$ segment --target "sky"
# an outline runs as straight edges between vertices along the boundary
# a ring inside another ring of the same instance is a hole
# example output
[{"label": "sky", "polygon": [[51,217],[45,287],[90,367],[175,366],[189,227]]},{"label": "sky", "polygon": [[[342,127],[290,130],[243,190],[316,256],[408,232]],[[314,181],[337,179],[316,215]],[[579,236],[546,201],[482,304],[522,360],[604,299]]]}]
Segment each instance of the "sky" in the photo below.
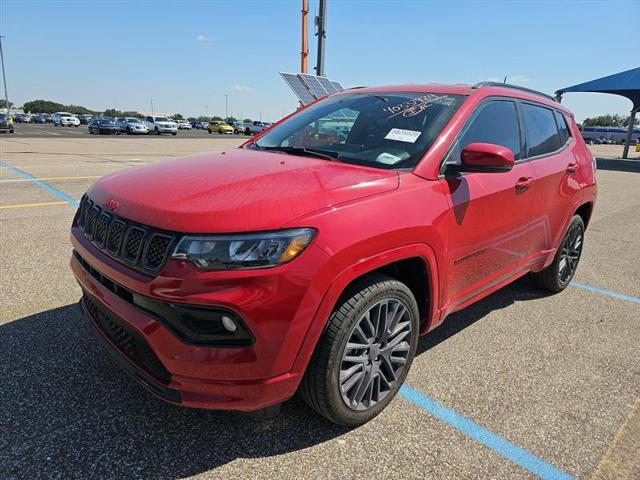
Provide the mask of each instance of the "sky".
[{"label": "sky", "polygon": [[[193,116],[225,114],[225,97],[230,115],[273,122],[296,108],[296,100],[277,72],[298,72],[300,61],[300,0],[255,0],[191,1],[145,0],[113,1],[1,0],[0,5],[0,31],[3,41],[9,100],[18,106],[29,100],[42,99],[83,106],[95,110],[109,109],[150,111],[152,98],[155,111]],[[551,93],[557,89],[640,66],[639,0],[599,1],[524,1],[328,0],[325,73],[346,87],[411,83],[471,83],[508,78],[508,82]],[[622,97],[600,94],[566,94],[562,102],[575,112],[577,119],[608,113],[628,115],[632,102]],[[316,64],[316,48],[313,19],[319,0],[309,0],[309,69]]]}]

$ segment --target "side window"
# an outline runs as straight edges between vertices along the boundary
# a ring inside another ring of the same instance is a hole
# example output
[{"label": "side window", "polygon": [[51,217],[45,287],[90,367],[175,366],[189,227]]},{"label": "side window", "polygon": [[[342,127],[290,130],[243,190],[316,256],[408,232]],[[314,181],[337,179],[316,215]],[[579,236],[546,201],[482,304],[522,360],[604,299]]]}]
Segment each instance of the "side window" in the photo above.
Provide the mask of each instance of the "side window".
[{"label": "side window", "polygon": [[449,159],[455,163],[459,162],[460,154],[465,147],[472,143],[487,143],[494,144],[506,147],[512,150],[516,161],[521,157],[520,153],[521,143],[517,112],[514,102],[505,100],[495,100],[481,106],[480,109],[466,129],[453,152],[457,156]]},{"label": "side window", "polygon": [[547,108],[526,103],[522,103],[522,111],[524,119],[526,137],[529,148],[528,155],[530,157],[547,154],[559,149],[561,145],[561,142],[552,110]]},{"label": "side window", "polygon": [[562,145],[566,144],[566,143],[571,136],[571,134],[566,121],[565,117],[559,111],[554,111]]}]

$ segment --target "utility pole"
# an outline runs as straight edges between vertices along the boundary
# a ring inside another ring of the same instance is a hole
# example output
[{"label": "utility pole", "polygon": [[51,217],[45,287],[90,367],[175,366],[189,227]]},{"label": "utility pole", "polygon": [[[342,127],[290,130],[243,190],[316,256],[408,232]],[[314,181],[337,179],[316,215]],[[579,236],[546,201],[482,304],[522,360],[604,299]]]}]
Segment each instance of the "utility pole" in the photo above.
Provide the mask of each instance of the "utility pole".
[{"label": "utility pole", "polygon": [[317,63],[315,68],[317,76],[324,76],[324,46],[326,35],[326,20],[327,0],[319,0],[319,12],[315,19],[316,27],[316,35],[318,38],[317,42],[318,46],[317,55]]},{"label": "utility pole", "polygon": [[301,62],[300,73],[307,73],[308,42],[308,24],[307,20],[308,10],[308,0],[302,0],[302,11],[301,9],[302,16],[301,41],[302,45],[301,52]]},{"label": "utility pole", "polygon": [[0,35],[0,61],[2,68],[5,96],[5,104],[7,116],[9,115],[9,105],[7,88],[6,77],[4,62],[2,46],[2,39],[6,37]]}]

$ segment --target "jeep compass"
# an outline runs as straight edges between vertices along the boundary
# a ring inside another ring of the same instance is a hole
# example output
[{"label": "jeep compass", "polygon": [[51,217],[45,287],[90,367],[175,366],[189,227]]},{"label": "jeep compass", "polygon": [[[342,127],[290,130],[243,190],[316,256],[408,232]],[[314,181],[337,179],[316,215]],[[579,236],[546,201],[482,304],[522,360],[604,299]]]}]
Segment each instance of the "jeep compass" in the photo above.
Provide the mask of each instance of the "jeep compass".
[{"label": "jeep compass", "polygon": [[239,148],[154,164],[107,175],[85,193],[73,222],[71,267],[83,293],[81,304],[99,340],[116,364],[152,393],[169,402],[189,407],[254,411],[278,405],[298,393],[312,408],[335,423],[354,427],[371,419],[390,403],[408,374],[420,336],[436,328],[446,317],[527,274],[536,287],[559,292],[569,284],[577,268],[596,195],[595,165],[570,112],[545,94],[504,84],[483,83],[475,85],[416,85],[350,89],[316,101],[256,135]]}]

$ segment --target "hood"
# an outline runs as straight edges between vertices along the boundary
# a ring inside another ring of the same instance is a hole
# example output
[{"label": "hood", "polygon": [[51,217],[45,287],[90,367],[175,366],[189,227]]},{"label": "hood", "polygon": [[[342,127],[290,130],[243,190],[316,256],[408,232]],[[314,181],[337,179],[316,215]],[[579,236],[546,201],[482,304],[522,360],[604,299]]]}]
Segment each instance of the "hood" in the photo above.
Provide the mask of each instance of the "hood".
[{"label": "hood", "polygon": [[290,221],[309,213],[346,202],[396,189],[400,179],[395,171],[356,166],[319,159],[245,149],[235,149],[230,151],[161,162],[115,173],[102,178],[89,189],[89,196],[101,206],[112,199],[117,206],[114,214],[143,224],[166,230],[188,233],[230,233],[279,229]]}]

